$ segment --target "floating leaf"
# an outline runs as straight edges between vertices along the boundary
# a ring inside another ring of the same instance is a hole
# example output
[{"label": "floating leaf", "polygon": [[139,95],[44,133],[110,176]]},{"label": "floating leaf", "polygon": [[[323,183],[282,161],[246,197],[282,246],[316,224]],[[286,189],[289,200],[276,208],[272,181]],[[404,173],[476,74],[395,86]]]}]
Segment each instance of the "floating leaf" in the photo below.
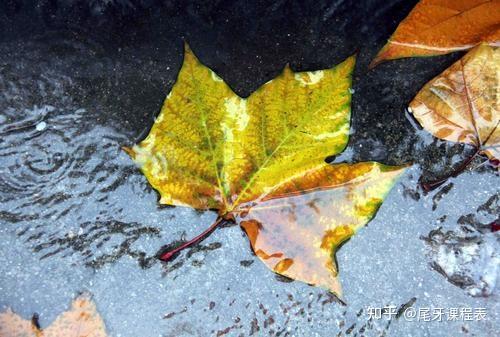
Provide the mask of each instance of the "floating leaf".
[{"label": "floating leaf", "polygon": [[237,221],[245,229],[258,256],[274,271],[289,277],[325,287],[339,294],[334,254],[339,245],[372,217],[402,169],[371,163],[328,165],[324,160],[328,155],[342,152],[348,142],[351,97],[350,88],[355,59],[351,57],[335,67],[327,70],[295,73],[287,66],[277,78],[264,85],[246,99],[239,97],[213,72],[198,61],[187,47],[184,62],[177,80],[150,132],[145,140],[127,151],[136,161],[152,186],[159,191],[162,204],[189,206],[198,209],[217,209],[219,219],[202,235],[163,256],[166,260],[176,252],[202,237],[224,219]]},{"label": "floating leaf", "polygon": [[438,138],[450,141],[473,145],[481,152],[493,160],[500,158],[499,97],[500,65],[500,52],[498,48],[485,45],[480,45],[469,52],[460,60],[424,86],[410,104],[413,115],[424,128]]},{"label": "floating leaf", "polygon": [[87,295],[82,295],[74,300],[70,310],[65,312],[58,316],[54,322],[48,327],[43,329],[39,328],[36,320],[26,320],[10,310],[0,313],[0,337],[106,337],[104,322],[97,311],[95,305]]},{"label": "floating leaf", "polygon": [[500,42],[500,0],[421,0],[404,20],[400,24],[387,43],[372,62],[371,68],[386,60],[419,56],[426,56],[446,54],[455,51],[469,49],[483,42],[498,46]]}]

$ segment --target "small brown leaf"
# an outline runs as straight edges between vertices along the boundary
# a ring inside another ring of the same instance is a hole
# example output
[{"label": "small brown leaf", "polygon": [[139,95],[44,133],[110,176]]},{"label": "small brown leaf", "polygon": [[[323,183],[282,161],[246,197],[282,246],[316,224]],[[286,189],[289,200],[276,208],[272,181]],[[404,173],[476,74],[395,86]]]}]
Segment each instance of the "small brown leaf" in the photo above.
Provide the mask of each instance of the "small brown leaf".
[{"label": "small brown leaf", "polygon": [[88,295],[81,295],[73,301],[70,310],[60,314],[51,325],[44,329],[39,329],[32,320],[25,320],[10,309],[0,314],[0,337],[106,337],[105,326],[103,321],[96,309],[95,305]]},{"label": "small brown leaf", "polygon": [[486,45],[480,45],[472,50],[448,69],[425,85],[410,104],[414,116],[424,128],[438,138],[472,145],[491,159],[500,159],[500,133],[499,122],[500,116],[498,108],[499,100],[500,49]]}]

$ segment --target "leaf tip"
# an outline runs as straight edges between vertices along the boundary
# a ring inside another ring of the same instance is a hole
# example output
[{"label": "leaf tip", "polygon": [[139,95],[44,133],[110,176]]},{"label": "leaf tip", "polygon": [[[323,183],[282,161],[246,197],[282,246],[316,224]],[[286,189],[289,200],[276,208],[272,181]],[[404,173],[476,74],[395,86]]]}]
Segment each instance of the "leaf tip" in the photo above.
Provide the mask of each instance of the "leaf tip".
[{"label": "leaf tip", "polygon": [[394,171],[396,175],[396,178],[394,179],[398,179],[405,173],[407,169],[412,167],[413,165],[413,163],[410,163],[401,165],[393,166]]},{"label": "leaf tip", "polygon": [[131,158],[135,160],[136,154],[136,153],[133,148],[125,146],[122,146],[121,149],[128,154]]},{"label": "leaf tip", "polygon": [[289,62],[286,62],[282,70],[281,74],[285,74],[290,73],[288,74],[293,74],[295,73],[292,69]]},{"label": "leaf tip", "polygon": [[187,41],[184,41],[184,49],[183,64],[187,62],[188,61],[194,61],[195,63],[199,63],[199,59],[198,58],[193,51]]},{"label": "leaf tip", "polygon": [[368,70],[372,70],[373,69],[381,63],[385,61],[379,52],[374,59],[370,62],[368,66]]},{"label": "leaf tip", "polygon": [[191,53],[192,53],[192,49],[190,48],[189,43],[185,40],[184,39],[183,46],[184,54]]},{"label": "leaf tip", "polygon": [[358,51],[356,51],[356,52],[349,56],[344,62],[348,63],[352,69],[353,69],[357,61],[358,55]]},{"label": "leaf tip", "polygon": [[392,58],[389,56],[390,44],[391,46],[391,42],[390,39],[376,55],[373,60],[372,60],[368,66],[368,69],[371,70],[380,64]]}]

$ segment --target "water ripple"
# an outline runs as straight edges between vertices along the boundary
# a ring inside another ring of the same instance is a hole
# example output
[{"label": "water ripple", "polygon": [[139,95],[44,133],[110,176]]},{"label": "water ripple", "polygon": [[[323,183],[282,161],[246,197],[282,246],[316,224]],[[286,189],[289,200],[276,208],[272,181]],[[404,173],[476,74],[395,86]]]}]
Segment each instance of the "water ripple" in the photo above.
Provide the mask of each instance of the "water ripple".
[{"label": "water ripple", "polygon": [[129,203],[132,198],[143,199],[152,193],[144,179],[121,149],[121,144],[127,143],[127,137],[111,128],[95,123],[96,116],[84,109],[60,109],[46,105],[41,107],[35,106],[30,109],[5,109],[1,115],[0,136],[0,156],[2,164],[0,170],[0,221],[18,225],[9,227],[42,259],[57,255],[62,257],[73,256],[89,267],[98,268],[126,255],[136,259],[142,267],[150,267],[154,253],[132,247],[143,237],[159,237],[160,231],[157,227],[143,224],[135,217]]}]

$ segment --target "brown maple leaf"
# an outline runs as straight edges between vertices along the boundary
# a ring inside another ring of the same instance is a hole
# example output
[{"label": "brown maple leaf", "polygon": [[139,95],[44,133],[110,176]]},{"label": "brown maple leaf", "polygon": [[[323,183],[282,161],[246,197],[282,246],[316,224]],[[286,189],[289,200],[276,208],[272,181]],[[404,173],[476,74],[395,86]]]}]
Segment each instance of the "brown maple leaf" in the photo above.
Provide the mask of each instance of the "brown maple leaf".
[{"label": "brown maple leaf", "polygon": [[370,68],[386,60],[419,56],[428,56],[445,54],[455,51],[469,49],[483,42],[497,47],[500,43],[500,0],[421,0],[410,13],[399,25],[387,43],[372,62]]},{"label": "brown maple leaf", "polygon": [[[476,148],[476,153],[467,161],[453,175],[457,174],[467,166],[476,154],[485,154],[493,164],[500,158],[500,115],[499,111],[500,49],[486,45],[480,45],[469,52],[462,58],[438,76],[426,84],[419,92],[410,104],[410,109],[417,121],[428,131],[438,138],[454,142],[458,142],[471,145]],[[440,180],[434,184],[444,182]]]},{"label": "brown maple leaf", "polygon": [[60,314],[50,326],[40,329],[36,319],[26,320],[21,317],[8,308],[5,312],[0,313],[0,337],[106,337],[105,326],[103,321],[96,309],[96,307],[88,295],[84,294],[75,299],[72,303],[70,310]]}]

